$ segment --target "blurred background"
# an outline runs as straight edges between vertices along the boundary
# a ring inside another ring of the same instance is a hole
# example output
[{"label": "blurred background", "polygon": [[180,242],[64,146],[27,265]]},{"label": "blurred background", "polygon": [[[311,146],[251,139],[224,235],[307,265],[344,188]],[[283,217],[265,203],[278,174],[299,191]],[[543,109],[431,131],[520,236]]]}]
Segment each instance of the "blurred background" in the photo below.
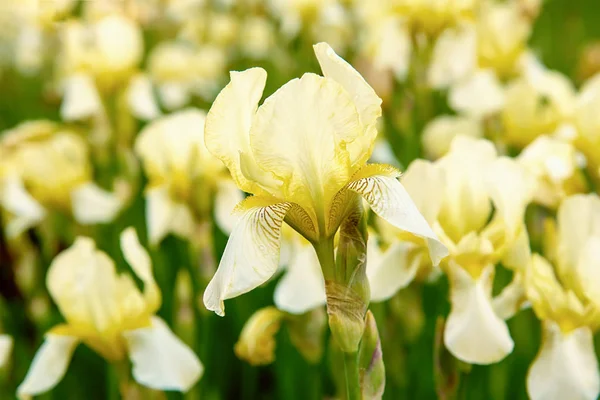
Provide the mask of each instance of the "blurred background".
[{"label": "blurred background", "polygon": [[[406,169],[417,157],[434,159],[445,153],[454,132],[424,140],[424,130],[440,115],[477,114],[485,135],[505,154],[516,155],[535,138],[513,140],[497,126],[504,121],[501,109],[473,111],[473,103],[485,103],[489,93],[482,89],[472,94],[471,103],[452,100],[453,75],[469,74],[473,64],[493,70],[499,85],[507,85],[526,73],[518,60],[531,56],[547,69],[559,72],[576,90],[600,70],[600,3],[596,0],[427,1],[271,0],[1,0],[0,11],[0,179],[17,170],[29,192],[46,209],[45,216],[15,228],[13,210],[5,205],[1,214],[0,253],[0,332],[13,337],[12,353],[0,373],[0,399],[12,399],[47,331],[63,320],[45,285],[45,273],[54,257],[80,235],[91,236],[123,272],[129,269],[119,249],[119,233],[133,225],[151,255],[153,270],[164,299],[158,313],[197,354],[206,368],[202,379],[186,394],[132,388],[129,399],[322,399],[336,396],[336,368],[332,366],[327,329],[316,328],[316,341],[301,351],[288,332],[296,328],[285,325],[276,335],[275,359],[270,365],[252,366],[233,352],[245,324],[256,310],[272,305],[277,279],[256,290],[227,302],[227,317],[221,318],[204,309],[200,297],[222,254],[230,229],[219,205],[227,207],[242,194],[218,195],[228,171],[210,165],[201,149],[193,151],[195,173],[167,179],[159,164],[173,162],[182,154],[160,156],[172,148],[163,137],[150,149],[140,143],[141,132],[166,116],[192,108],[207,111],[218,93],[229,82],[229,71],[259,66],[269,72],[264,98],[289,80],[308,72],[320,73],[311,45],[325,40],[361,73],[383,100],[383,117],[373,159]],[[440,318],[449,314],[448,281],[443,275],[434,281],[417,280],[386,302],[370,305],[378,321],[387,375],[385,399],[526,399],[525,377],[540,345],[541,326],[532,309],[525,309],[507,322],[516,347],[502,362],[486,366],[468,365],[453,358],[440,343]],[[86,346],[78,346],[64,380],[40,399],[117,399],[123,394],[111,365]],[[193,227],[164,226],[150,233],[146,191],[169,180],[170,193],[189,208]],[[114,208],[100,216],[86,218],[69,199],[72,188],[89,181],[103,193],[86,207]],[[475,62],[459,47],[437,48],[454,30],[474,28],[479,45]],[[511,270],[498,268],[496,274],[494,294],[512,280]],[[531,248],[540,250],[539,226],[530,228]],[[505,7],[510,16],[486,19],[492,7]],[[190,131],[184,123],[163,129]],[[27,162],[16,161],[15,153],[22,151]]]}]

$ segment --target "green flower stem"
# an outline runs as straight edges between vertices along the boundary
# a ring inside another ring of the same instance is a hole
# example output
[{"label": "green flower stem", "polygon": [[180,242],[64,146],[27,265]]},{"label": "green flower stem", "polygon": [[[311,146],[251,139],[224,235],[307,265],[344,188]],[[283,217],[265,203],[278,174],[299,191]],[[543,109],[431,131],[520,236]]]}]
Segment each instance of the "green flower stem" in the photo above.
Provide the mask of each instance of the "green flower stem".
[{"label": "green flower stem", "polygon": [[346,386],[346,395],[348,400],[361,400],[361,393],[359,373],[358,360],[358,351],[353,353],[344,353],[344,366]]},{"label": "green flower stem", "polygon": [[334,253],[334,240],[333,236],[328,238],[327,238],[313,244],[313,248],[314,247],[321,266],[325,281],[326,280],[336,280],[336,273]]}]

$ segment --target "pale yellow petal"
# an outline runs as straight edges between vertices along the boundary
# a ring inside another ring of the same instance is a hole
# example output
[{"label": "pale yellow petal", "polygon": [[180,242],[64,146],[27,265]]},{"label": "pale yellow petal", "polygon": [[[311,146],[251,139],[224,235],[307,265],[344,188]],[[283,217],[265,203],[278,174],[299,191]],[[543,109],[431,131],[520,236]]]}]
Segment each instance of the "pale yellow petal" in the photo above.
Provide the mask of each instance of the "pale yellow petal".
[{"label": "pale yellow petal", "polygon": [[466,25],[457,28],[444,30],[436,41],[433,50],[432,59],[427,72],[427,77],[429,85],[435,89],[445,89],[449,87],[453,84],[465,78],[475,70],[477,65],[477,51],[476,47],[477,39],[476,33],[471,25]]},{"label": "pale yellow petal", "polygon": [[275,288],[274,301],[278,309],[294,314],[302,314],[326,303],[325,284],[320,264],[313,247],[308,244],[302,244],[297,246],[287,269]]},{"label": "pale yellow petal", "polygon": [[[367,253],[367,275],[369,280],[371,295],[371,301],[375,302],[379,302],[387,300],[393,296],[400,290],[410,284],[414,278],[422,261],[422,254],[414,253],[415,245],[409,242],[396,241],[378,257],[374,257],[373,251]],[[369,239],[372,243],[375,239]]]},{"label": "pale yellow petal", "polygon": [[580,255],[577,270],[583,291],[585,295],[596,307],[600,308],[600,234],[589,238],[585,244]]},{"label": "pale yellow petal", "polygon": [[449,93],[449,103],[452,108],[457,111],[476,118],[488,116],[500,111],[504,104],[504,90],[494,72],[490,70],[479,70],[472,75],[452,86]]},{"label": "pale yellow petal", "polygon": [[406,171],[400,178],[402,184],[427,222],[432,225],[436,220],[444,200],[445,182],[445,175],[444,171],[428,161],[417,159],[411,163]]},{"label": "pale yellow petal", "polygon": [[60,111],[62,119],[66,121],[75,121],[90,118],[103,112],[102,102],[94,81],[91,76],[84,74],[77,74],[70,77],[65,81],[64,92],[64,96]]},{"label": "pale yellow petal", "polygon": [[600,375],[598,369],[598,364],[595,353],[592,333],[589,328],[583,327],[567,333],[562,333],[557,325],[550,321],[545,321],[543,325],[543,333],[542,344],[538,354],[530,368],[527,377],[527,393],[532,400],[595,400],[600,393]]},{"label": "pale yellow petal", "polygon": [[206,289],[203,297],[206,308],[220,315],[224,315],[224,300],[238,296],[251,290],[267,281],[276,271],[278,267],[281,229],[286,212],[290,209],[291,205],[287,203],[274,203],[266,202],[259,204],[260,199],[252,198],[248,204],[233,230],[230,236],[222,256],[218,269]]},{"label": "pale yellow petal", "polygon": [[117,295],[117,277],[114,262],[104,253],[96,249],[95,244],[91,238],[79,237],[72,246],[55,257],[48,270],[46,282],[50,295],[67,321],[71,324],[102,332],[112,329],[120,322],[122,317]]},{"label": "pale yellow petal", "polygon": [[132,114],[136,117],[142,120],[152,120],[158,117],[161,113],[157,101],[153,92],[152,82],[148,76],[144,74],[139,74],[132,78],[127,89],[127,102]]},{"label": "pale yellow petal", "polygon": [[322,42],[313,46],[316,55],[324,76],[337,82],[350,94],[360,116],[360,121],[365,131],[363,136],[359,138],[348,146],[352,165],[361,165],[369,158],[377,132],[375,125],[382,112],[381,107],[382,100],[377,95],[373,89],[355,69],[347,62],[337,55],[331,47],[326,43]]},{"label": "pale yellow petal", "polygon": [[421,138],[426,156],[430,159],[438,159],[447,153],[454,138],[459,135],[463,135],[478,138],[483,136],[483,127],[480,121],[473,118],[458,116],[453,116],[443,115],[434,119],[429,123],[425,127]]},{"label": "pale yellow petal", "polygon": [[24,380],[17,389],[17,396],[22,399],[44,393],[56,386],[65,375],[73,353],[79,341],[77,338],[70,336],[47,334],[44,342],[35,355],[28,372]]},{"label": "pale yellow petal", "polygon": [[528,306],[525,290],[521,276],[517,274],[511,283],[505,287],[503,289],[495,298],[494,296],[492,303],[495,314],[502,319],[506,320],[511,318],[520,310]]},{"label": "pale yellow petal", "polygon": [[257,189],[256,184],[243,175],[240,163],[240,152],[251,158],[249,135],[252,122],[265,86],[267,75],[262,68],[254,68],[240,72],[234,71],[230,73],[231,81],[219,94],[215,100],[207,115],[205,126],[205,140],[206,146],[213,155],[222,160],[230,171],[239,188],[253,194]]},{"label": "pale yellow petal", "polygon": [[260,167],[271,172],[283,182],[282,193],[284,200],[294,202],[313,214],[313,219],[330,215],[328,207],[339,190],[349,181],[351,172],[346,144],[355,140],[363,133],[357,110],[352,98],[342,86],[333,80],[324,78],[314,74],[306,74],[301,78],[290,81],[265,100],[264,104],[259,108],[252,126],[250,137],[250,143],[254,156]]},{"label": "pale yellow petal", "polygon": [[191,236],[194,228],[194,219],[189,209],[186,205],[173,201],[170,196],[166,187],[156,187],[147,191],[146,196],[146,218],[148,233],[148,240],[151,245],[157,245],[168,233],[173,233],[183,238],[187,238]]},{"label": "pale yellow petal", "polygon": [[227,179],[219,181],[214,206],[215,220],[220,229],[227,234],[231,233],[236,222],[237,222],[238,216],[233,212],[237,204],[241,202],[244,198],[243,192],[238,188],[232,180]]},{"label": "pale yellow petal", "polygon": [[155,281],[152,271],[152,266],[150,257],[145,248],[140,243],[136,232],[133,227],[129,227],[122,232],[120,236],[120,245],[125,259],[132,268],[136,275],[141,279],[144,284],[144,293],[147,304],[149,308],[150,312],[154,312],[160,307],[161,297],[160,290]]},{"label": "pale yellow petal", "polygon": [[491,300],[491,294],[494,266],[490,265],[485,268],[479,278],[475,279],[460,266],[450,263],[451,295],[451,311],[446,322],[444,337],[444,342],[449,351],[460,360],[474,364],[490,364],[501,361],[505,357],[512,352],[514,345],[506,324],[494,311]]},{"label": "pale yellow petal", "polygon": [[402,185],[395,176],[383,175],[373,175],[352,182],[348,185],[349,189],[363,196],[373,211],[379,216],[397,228],[425,238],[428,244],[431,259],[434,265],[438,265],[441,260],[448,255],[448,250],[439,240]]},{"label": "pale yellow petal", "polygon": [[489,194],[499,216],[503,221],[506,226],[508,235],[513,238],[517,233],[519,227],[523,224],[526,205],[531,202],[536,185],[534,177],[513,159],[506,157],[500,157],[491,164],[487,172],[486,181]]},{"label": "pale yellow petal", "polygon": [[203,366],[198,358],[191,349],[172,332],[164,321],[157,317],[152,317],[151,326],[125,332],[124,335],[129,352],[129,357],[133,365],[132,374],[137,382],[147,387],[160,390],[173,390],[186,392],[193,387],[200,378],[203,372]]},{"label": "pale yellow petal", "polygon": [[6,179],[2,188],[2,192],[1,203],[3,208],[7,211],[12,214],[7,224],[6,229],[7,236],[12,237],[17,236],[23,232],[39,223],[46,216],[46,211],[41,204],[30,195],[25,188],[20,178],[10,176]]},{"label": "pale yellow petal", "polygon": [[576,195],[565,199],[559,208],[557,215],[557,220],[559,228],[558,233],[558,265],[560,274],[565,275],[575,270],[584,246],[585,246],[589,237],[594,236],[600,236],[600,198],[594,194],[587,195]]},{"label": "pale yellow petal", "polygon": [[123,201],[116,195],[103,189],[93,182],[88,182],[80,185],[71,192],[72,211],[75,219],[81,224],[85,225],[103,223],[108,223],[114,220],[120,211],[123,205]]}]

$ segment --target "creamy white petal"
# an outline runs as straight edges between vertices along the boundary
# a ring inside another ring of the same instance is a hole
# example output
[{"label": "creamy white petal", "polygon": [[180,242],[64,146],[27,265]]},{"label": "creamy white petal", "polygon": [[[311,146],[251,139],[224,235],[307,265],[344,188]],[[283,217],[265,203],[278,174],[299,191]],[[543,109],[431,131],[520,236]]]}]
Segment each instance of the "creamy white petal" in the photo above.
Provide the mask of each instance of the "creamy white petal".
[{"label": "creamy white petal", "polygon": [[142,120],[151,120],[157,118],[161,113],[153,91],[152,83],[149,77],[143,74],[139,74],[131,79],[127,93],[127,101],[132,114],[136,117]]},{"label": "creamy white petal", "polygon": [[242,191],[238,189],[235,183],[230,180],[222,180],[218,182],[218,187],[215,199],[214,211],[215,215],[215,220],[220,229],[225,233],[230,234],[239,216],[234,213],[235,206],[244,199],[244,195]]},{"label": "creamy white petal", "polygon": [[568,333],[562,333],[557,325],[550,321],[544,321],[542,345],[539,352],[529,370],[527,378],[527,390],[529,397],[533,400],[595,400],[600,393],[600,379],[591,330],[585,326]]},{"label": "creamy white petal", "polygon": [[[559,228],[558,233],[558,255],[559,259],[558,266],[565,269],[565,274],[576,268],[580,257],[589,237],[596,236],[600,236],[600,198],[594,194],[587,195],[574,195],[564,200],[559,208],[557,215],[557,220]],[[558,273],[564,273],[560,269]]]},{"label": "creamy white petal", "polygon": [[120,245],[126,262],[130,265],[137,276],[141,279],[144,284],[144,293],[147,304],[154,311],[160,307],[161,297],[160,290],[154,279],[152,271],[152,266],[150,256],[140,242],[134,227],[129,227],[122,232],[120,236]]},{"label": "creamy white petal", "polygon": [[68,78],[65,83],[64,90],[64,96],[60,111],[62,119],[66,121],[73,121],[85,119],[97,115],[102,112],[103,108],[101,100],[94,81],[91,76],[84,74],[77,74]]},{"label": "creamy white petal", "polygon": [[577,270],[583,291],[585,295],[596,307],[600,307],[600,235],[589,238],[583,248],[578,263]]},{"label": "creamy white petal", "polygon": [[162,84],[158,85],[158,92],[161,102],[167,110],[175,110],[184,107],[188,102],[189,104],[191,98],[190,89],[187,84],[176,82],[167,82]]},{"label": "creamy white petal", "polygon": [[511,318],[520,310],[528,305],[524,286],[520,275],[516,275],[511,283],[505,287],[497,296],[493,298],[492,303],[495,314],[500,318],[506,320]]},{"label": "creamy white petal", "polygon": [[479,70],[476,73],[454,85],[450,90],[449,95],[449,103],[454,110],[461,112],[473,117],[484,117],[494,113],[500,111],[504,104],[504,90],[495,74],[490,70]]},{"label": "creamy white petal", "polygon": [[152,317],[151,326],[125,332],[123,335],[127,343],[129,357],[133,365],[132,373],[135,380],[142,385],[155,389],[164,390],[174,390],[186,392],[199,380],[203,372],[203,367],[200,361],[193,351],[172,332],[163,320],[157,317]]},{"label": "creamy white petal", "polygon": [[377,95],[373,89],[355,69],[347,62],[336,54],[332,48],[326,43],[322,42],[315,45],[313,47],[324,76],[334,80],[340,84],[351,96],[360,115],[361,123],[366,127],[374,124],[381,115],[382,111],[381,106],[382,101]]},{"label": "creamy white petal", "polygon": [[26,190],[21,180],[16,177],[8,177],[5,181],[2,190],[2,205],[9,213],[13,214],[6,227],[6,232],[9,237],[13,237],[18,235],[24,231],[35,225],[45,217],[46,212],[42,205],[35,200]]},{"label": "creamy white petal", "polygon": [[[390,298],[394,295],[401,289],[409,285],[415,277],[422,260],[422,256],[411,251],[415,249],[415,245],[409,242],[396,241],[378,257],[373,257],[373,251],[367,253],[367,275],[369,280],[371,292],[371,301],[376,302],[384,301]],[[374,241],[371,238],[369,242]]]},{"label": "creamy white petal", "polygon": [[435,43],[431,62],[428,70],[427,77],[430,86],[435,89],[444,89],[466,77],[475,70],[477,63],[477,37],[475,29],[470,25],[453,29],[448,29],[443,31]]},{"label": "creamy white petal", "polygon": [[316,255],[314,248],[308,244],[303,244],[297,246],[285,274],[278,283],[274,295],[274,302],[278,309],[294,314],[302,314],[326,303],[326,297],[324,280],[319,261]]},{"label": "creamy white petal", "polygon": [[32,362],[28,372],[24,380],[17,389],[17,395],[21,398],[25,398],[46,392],[58,384],[65,374],[74,351],[79,341],[76,337],[51,334],[46,334],[44,342],[37,352]]},{"label": "creamy white petal", "polygon": [[267,281],[278,269],[281,228],[285,215],[291,206],[289,203],[278,203],[264,206],[255,206],[247,208],[238,221],[230,236],[221,259],[218,269],[206,289],[203,297],[206,308],[220,315],[224,315],[224,300],[232,298],[247,292]]},{"label": "creamy white petal", "polygon": [[449,266],[451,283],[451,311],[446,322],[444,337],[444,344],[454,356],[463,361],[474,364],[491,364],[499,361],[512,352],[514,344],[505,322],[495,314],[491,300],[491,294],[494,266],[490,265],[485,268],[478,279],[474,279],[461,267],[451,262]]},{"label": "creamy white petal", "polygon": [[532,199],[536,185],[535,178],[516,161],[507,157],[500,157],[491,163],[486,175],[486,183],[489,195],[493,202],[497,212],[502,219],[507,228],[509,235],[514,237],[517,233],[519,227],[523,224],[524,220],[525,209],[527,205]]},{"label": "creamy white petal", "polygon": [[78,222],[85,225],[89,224],[106,223],[112,222],[122,208],[122,201],[114,194],[101,188],[93,182],[88,182],[80,185],[71,192],[72,209],[74,217]]},{"label": "creamy white petal", "polygon": [[247,155],[253,171],[257,167],[251,155],[249,140],[250,128],[266,83],[267,72],[260,68],[253,68],[240,72],[234,71],[230,73],[231,82],[219,93],[207,115],[205,125],[205,145],[212,154],[223,161],[230,171],[233,178],[241,189],[247,192],[252,192],[253,184],[243,175],[240,159],[240,153]]},{"label": "creamy white petal", "polygon": [[429,224],[433,224],[436,220],[444,200],[445,182],[445,176],[444,171],[432,163],[424,160],[417,159],[411,163],[406,171],[400,178],[402,184],[418,209]]},{"label": "creamy white petal", "polygon": [[181,237],[186,238],[192,234],[194,227],[194,219],[188,207],[183,204],[174,202],[171,198],[166,187],[161,186],[148,190],[146,194],[146,219],[148,234],[148,240],[151,245],[157,245],[168,233],[173,233]]},{"label": "creamy white petal", "polygon": [[441,260],[448,255],[448,249],[441,243],[400,182],[394,177],[382,175],[376,175],[369,177],[360,179],[349,184],[348,188],[362,195],[374,212],[379,216],[384,219],[395,227],[425,238],[428,244],[431,259],[434,265],[438,265]]},{"label": "creamy white petal", "polygon": [[11,336],[4,334],[0,334],[0,369],[7,365],[12,351],[13,345],[13,340]]}]

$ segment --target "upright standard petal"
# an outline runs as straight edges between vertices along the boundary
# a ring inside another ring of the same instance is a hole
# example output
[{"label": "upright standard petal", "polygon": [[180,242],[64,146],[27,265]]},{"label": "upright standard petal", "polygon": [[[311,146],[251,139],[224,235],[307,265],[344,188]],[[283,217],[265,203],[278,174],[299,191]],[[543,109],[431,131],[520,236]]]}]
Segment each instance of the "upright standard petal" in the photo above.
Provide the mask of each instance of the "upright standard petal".
[{"label": "upright standard petal", "polygon": [[542,344],[538,354],[530,368],[527,377],[527,393],[532,400],[592,400],[597,398],[600,393],[600,376],[593,341],[593,335],[590,329],[585,326],[564,334],[553,321],[544,321]]},{"label": "upright standard petal", "polygon": [[384,219],[395,227],[422,237],[427,240],[430,256],[433,264],[438,265],[441,260],[449,254],[448,250],[439,240],[402,185],[397,178],[399,173],[394,170],[380,166],[375,166],[364,172],[367,176],[363,175],[349,184],[348,188],[362,196],[377,215]]},{"label": "upright standard petal", "polygon": [[163,320],[157,317],[152,317],[151,326],[124,332],[123,336],[127,344],[129,356],[133,365],[132,373],[135,380],[142,385],[159,390],[174,390],[186,392],[199,380],[203,372],[203,367],[200,361],[193,351],[172,332]]},{"label": "upright standard petal", "polygon": [[476,118],[482,118],[500,111],[504,104],[504,90],[494,72],[490,70],[479,70],[472,75],[451,87],[449,94],[449,102],[452,108],[457,111]]},{"label": "upright standard petal", "polygon": [[57,335],[48,333],[45,337],[45,341],[38,350],[33,360],[29,370],[24,380],[17,389],[17,394],[20,399],[25,399],[45,392],[51,389],[58,384],[65,374],[74,351],[79,342],[77,338],[70,336]]},{"label": "upright standard petal", "polygon": [[348,149],[352,165],[360,166],[366,162],[372,151],[373,145],[377,134],[376,123],[382,112],[381,105],[382,101],[377,95],[374,90],[356,70],[347,62],[336,54],[332,48],[326,43],[322,42],[314,45],[314,50],[324,76],[334,80],[342,86],[351,96],[359,114],[361,123],[365,130],[364,134],[355,141],[348,145]]},{"label": "upright standard petal", "polygon": [[505,322],[495,314],[492,304],[491,294],[494,265],[488,265],[476,280],[461,267],[451,262],[449,266],[451,283],[451,311],[447,320],[444,335],[444,344],[454,356],[463,361],[474,364],[491,364],[499,361],[512,352],[514,344]]},{"label": "upright standard petal", "polygon": [[281,198],[287,201],[293,201],[310,213],[314,220],[329,215],[328,207],[337,193],[350,179],[350,163],[346,145],[355,140],[362,134],[362,130],[358,112],[350,95],[338,82],[313,74],[305,74],[299,79],[291,80],[270,96],[258,110],[250,134],[250,145],[256,160],[260,166],[269,171],[283,182]]},{"label": "upright standard petal", "polygon": [[116,295],[118,289],[117,284],[117,276],[114,262],[104,253],[96,249],[95,244],[91,238],[78,237],[72,246],[55,257],[49,268],[46,279],[46,283],[50,294],[68,323],[83,329],[88,329],[98,332],[105,332],[121,322],[121,306]]},{"label": "upright standard petal", "polygon": [[274,301],[278,309],[294,314],[302,314],[326,303],[325,284],[320,264],[314,249],[309,243],[297,245],[287,270],[275,289],[274,297]]},{"label": "upright standard petal", "polygon": [[506,157],[500,157],[491,163],[487,172],[486,181],[488,192],[497,212],[504,222],[507,228],[507,233],[510,237],[514,238],[518,232],[518,228],[523,224],[524,220],[525,209],[528,203],[532,200],[535,188],[535,178],[513,159]]},{"label": "upright standard petal", "polygon": [[89,224],[106,223],[110,222],[114,219],[121,209],[122,205],[122,201],[116,195],[101,188],[93,182],[88,182],[80,185],[71,192],[71,198],[73,215],[78,222],[85,225]]},{"label": "upright standard petal", "polygon": [[242,153],[247,156],[252,170],[261,170],[253,159],[250,147],[249,138],[250,128],[265,86],[267,76],[266,71],[260,68],[253,68],[240,72],[234,71],[230,72],[231,81],[218,95],[208,113],[205,122],[205,144],[209,151],[226,165],[239,188],[250,193],[259,194],[260,190],[257,185],[246,177],[243,172],[240,158]]},{"label": "upright standard petal", "polygon": [[278,267],[281,229],[286,212],[291,208],[291,203],[275,203],[256,197],[251,197],[239,205],[244,210],[230,236],[216,272],[206,289],[203,298],[206,308],[222,316],[224,315],[224,300],[232,298],[247,292],[267,281],[276,271]]},{"label": "upright standard petal", "polygon": [[140,243],[134,227],[129,227],[122,232],[120,238],[120,243],[124,258],[144,284],[144,294],[146,302],[150,312],[154,313],[160,307],[161,299],[160,289],[156,283],[152,271],[152,266],[150,256]]}]

